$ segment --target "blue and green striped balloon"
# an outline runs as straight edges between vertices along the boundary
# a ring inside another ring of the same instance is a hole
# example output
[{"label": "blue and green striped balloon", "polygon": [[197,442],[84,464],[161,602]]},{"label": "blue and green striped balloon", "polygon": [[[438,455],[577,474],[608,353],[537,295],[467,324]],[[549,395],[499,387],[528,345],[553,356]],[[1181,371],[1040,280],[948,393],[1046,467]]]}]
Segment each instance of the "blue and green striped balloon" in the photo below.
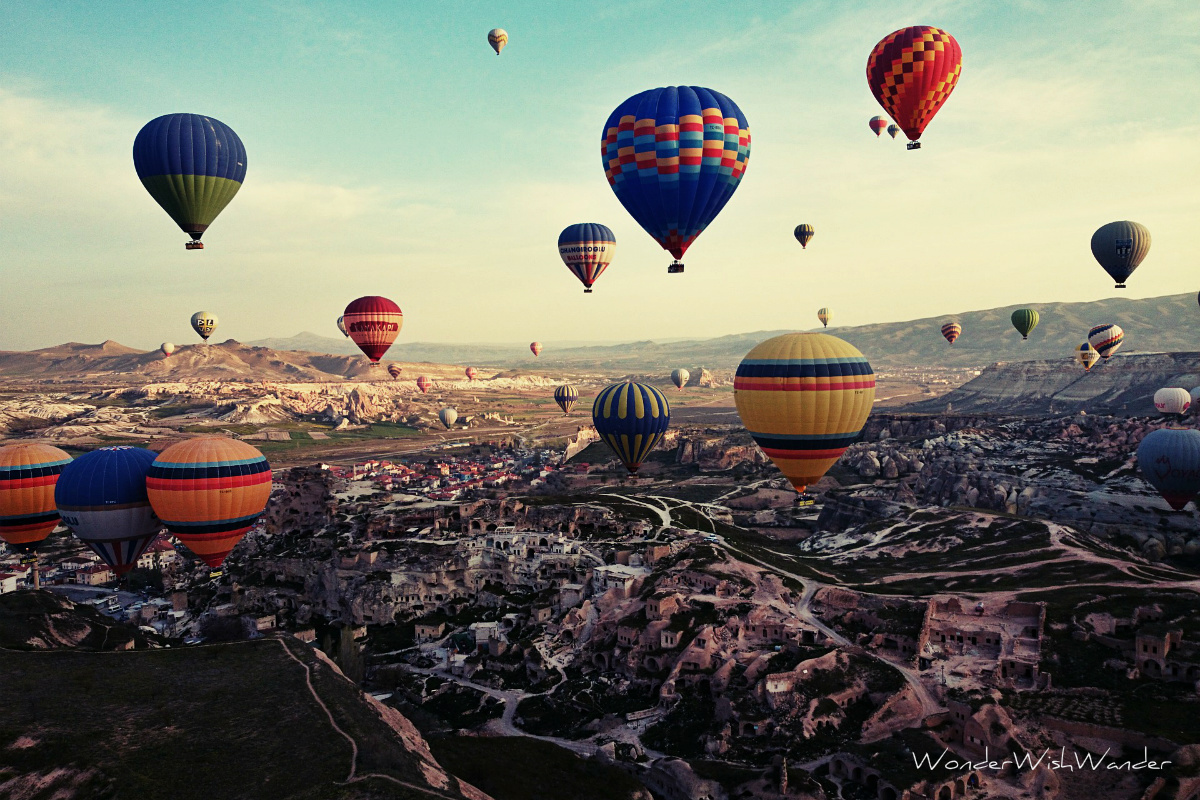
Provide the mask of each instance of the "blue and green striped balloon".
[{"label": "blue and green striped balloon", "polygon": [[657,389],[648,385],[627,381],[608,386],[599,393],[593,404],[592,416],[596,430],[631,473],[636,473],[640,465],[669,427],[670,407],[666,397]]},{"label": "blue and green striped balloon", "polygon": [[235,132],[225,124],[211,117],[187,113],[176,113],[162,116],[147,123],[137,134],[133,147],[133,160],[138,176],[149,193],[191,239],[187,249],[202,249],[201,236],[239,190],[244,180],[247,160],[245,147]]}]

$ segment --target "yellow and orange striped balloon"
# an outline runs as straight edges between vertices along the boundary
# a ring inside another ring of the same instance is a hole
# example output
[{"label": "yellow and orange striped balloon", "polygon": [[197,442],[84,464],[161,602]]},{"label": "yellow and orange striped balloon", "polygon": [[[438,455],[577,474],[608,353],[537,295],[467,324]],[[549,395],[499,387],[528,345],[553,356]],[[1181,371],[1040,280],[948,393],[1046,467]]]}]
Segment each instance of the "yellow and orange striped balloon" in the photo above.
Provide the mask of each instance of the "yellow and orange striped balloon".
[{"label": "yellow and orange striped balloon", "polygon": [[735,376],[735,404],[747,431],[799,492],[821,478],[856,439],[872,409],[875,392],[875,376],[867,360],[855,347],[836,337],[821,333],[793,333],[772,338],[753,348],[741,362]]},{"label": "yellow and orange striped balloon", "polygon": [[55,502],[55,488],[60,472],[72,459],[65,451],[52,446],[35,443],[23,443],[0,447],[0,538],[17,550],[31,551],[52,532],[59,522],[59,515]]},{"label": "yellow and orange striped balloon", "polygon": [[147,477],[147,491],[152,508],[165,527],[201,559],[214,568],[219,566],[264,510],[271,491],[271,467],[261,452],[246,443],[220,436],[202,436],[177,443],[163,450],[152,464]]}]

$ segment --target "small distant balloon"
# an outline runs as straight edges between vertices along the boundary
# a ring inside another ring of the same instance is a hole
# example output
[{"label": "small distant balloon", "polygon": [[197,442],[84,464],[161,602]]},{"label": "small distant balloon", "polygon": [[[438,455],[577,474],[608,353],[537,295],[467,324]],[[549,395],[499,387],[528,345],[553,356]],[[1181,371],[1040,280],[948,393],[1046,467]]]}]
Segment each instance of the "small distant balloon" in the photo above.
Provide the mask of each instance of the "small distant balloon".
[{"label": "small distant balloon", "polygon": [[1169,427],[1153,431],[1144,437],[1137,450],[1138,466],[1143,476],[1160,494],[1175,511],[1181,510],[1200,493],[1200,430]]},{"label": "small distant balloon", "polygon": [[344,315],[342,315],[337,318],[337,327],[345,337],[349,338],[349,334],[345,327],[344,320]]},{"label": "small distant balloon", "polygon": [[888,124],[887,119],[882,116],[874,116],[869,121],[869,128],[878,138],[886,128]]},{"label": "small distant balloon", "polygon": [[216,315],[210,312],[204,311],[199,311],[192,315],[191,320],[191,325],[204,341],[207,341],[214,331],[218,324],[218,319]]},{"label": "small distant balloon", "polygon": [[535,357],[539,356],[542,350],[542,346],[540,342],[535,341],[530,344],[530,349]]},{"label": "small distant balloon", "polygon": [[591,293],[593,284],[610,264],[615,256],[616,241],[613,232],[606,226],[596,223],[577,223],[566,227],[560,234],[558,241],[558,248],[560,257],[569,270],[584,284],[584,293]]},{"label": "small distant balloon", "polygon": [[954,322],[945,323],[941,328],[941,332],[944,338],[952,345],[962,333],[962,328],[961,324]]},{"label": "small distant balloon", "polygon": [[440,410],[438,413],[439,418],[445,428],[450,429],[458,418],[458,414],[455,408],[447,407]]},{"label": "small distant balloon", "polygon": [[1030,333],[1037,327],[1040,317],[1036,310],[1026,308],[1015,310],[1012,314],[1010,319],[1013,326],[1022,336],[1023,340],[1027,340]]},{"label": "small distant balloon", "polygon": [[465,375],[469,381],[474,381],[478,374],[478,370],[472,366],[466,368],[464,372]]},{"label": "small distant balloon", "polygon": [[1084,342],[1076,349],[1075,356],[1076,360],[1085,368],[1085,372],[1089,372],[1093,365],[1099,360],[1100,356],[1099,352],[1088,342]]},{"label": "small distant balloon", "polygon": [[428,392],[433,384],[432,380],[427,376],[423,375],[418,377],[416,383],[417,387],[423,394]]},{"label": "small distant balloon", "polygon": [[392,363],[387,368],[388,372],[393,379],[398,379],[404,370],[398,364]]},{"label": "small distant balloon", "polygon": [[817,314],[818,320],[822,323],[823,327],[827,328],[829,323],[833,317],[833,313],[829,308],[823,307],[818,310]]},{"label": "small distant balloon", "polygon": [[794,231],[794,236],[801,245],[803,249],[806,249],[806,245],[815,236],[815,228],[810,224],[804,223],[797,226]]},{"label": "small distant balloon", "polygon": [[176,349],[174,344],[170,342],[163,342],[160,346],[160,351],[165,358],[170,357]]},{"label": "small distant balloon", "polygon": [[893,123],[888,125],[887,129],[886,129],[891,138],[895,139],[898,134],[901,130],[898,126]]},{"label": "small distant balloon", "polygon": [[1091,239],[1091,249],[1094,257],[1116,283],[1114,288],[1125,288],[1126,281],[1147,255],[1151,244],[1151,238],[1148,229],[1139,223],[1126,220],[1108,223],[1096,230]]},{"label": "small distant balloon", "polygon": [[501,52],[508,42],[508,33],[503,29],[499,28],[495,28],[488,32],[488,42],[499,57]]},{"label": "small distant balloon", "polygon": [[687,384],[690,378],[690,374],[688,370],[680,368],[672,371],[671,379],[675,386],[681,391]]}]

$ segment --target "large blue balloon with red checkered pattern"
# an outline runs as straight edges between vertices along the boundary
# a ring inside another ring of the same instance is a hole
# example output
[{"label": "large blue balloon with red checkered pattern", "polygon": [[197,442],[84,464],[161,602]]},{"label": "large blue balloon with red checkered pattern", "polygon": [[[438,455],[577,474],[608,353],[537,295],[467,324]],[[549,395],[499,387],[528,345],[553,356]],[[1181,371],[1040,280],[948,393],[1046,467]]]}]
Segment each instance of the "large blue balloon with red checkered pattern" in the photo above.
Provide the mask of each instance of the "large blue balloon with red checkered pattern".
[{"label": "large blue balloon with red checkered pattern", "polygon": [[[651,89],[628,98],[612,112],[602,132],[602,159],[608,181],[625,209],[677,261],[729,201],[745,173],[750,151],[750,135],[746,118],[734,102],[721,93],[693,85]],[[669,271],[682,272],[682,264],[675,263]]]}]

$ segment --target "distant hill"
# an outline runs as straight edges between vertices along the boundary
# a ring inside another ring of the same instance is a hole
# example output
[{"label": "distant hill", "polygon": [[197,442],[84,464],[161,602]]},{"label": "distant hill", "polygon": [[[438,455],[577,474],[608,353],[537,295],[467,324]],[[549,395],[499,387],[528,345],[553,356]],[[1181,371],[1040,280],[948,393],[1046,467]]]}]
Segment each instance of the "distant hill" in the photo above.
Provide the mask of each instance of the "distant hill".
[{"label": "distant hill", "polygon": [[[0,709],[0,796],[31,798],[138,798],[142,800],[210,800],[214,798],[396,800],[436,797],[489,800],[488,795],[446,773],[433,758],[424,739],[402,715],[364,695],[313,648],[293,640],[265,639],[219,645],[89,653],[74,649],[22,652],[0,649]],[[21,592],[0,596],[0,639],[24,635],[8,631],[20,609],[37,611],[41,593]],[[331,724],[331,720],[358,745],[351,782],[352,744]],[[309,692],[308,676],[330,716]],[[57,609],[58,622],[71,613]]]},{"label": "distant hill", "polygon": [[[1010,325],[1011,312],[1024,304],[913,320],[852,327],[832,327],[827,331],[856,345],[877,367],[926,366],[981,367],[999,360],[1069,359],[1071,350],[1085,340],[1090,327],[1109,322],[1121,325],[1126,332],[1125,353],[1193,350],[1200,346],[1200,336],[1188,325],[1164,324],[1172,320],[1200,319],[1195,294],[1184,294],[1144,299],[1111,298],[1093,302],[1029,304],[1040,312],[1040,324],[1025,342]],[[722,336],[715,338],[549,347],[535,361],[524,344],[452,344],[396,342],[389,354],[404,360],[500,366],[546,366],[579,369],[596,368],[628,372],[655,371],[677,366],[723,370],[734,369],[747,352],[760,341],[790,331],[776,330]],[[350,341],[304,333],[287,339],[271,339],[250,343],[280,350],[296,349],[332,353],[355,352]],[[952,347],[940,335],[941,325],[952,319],[963,325],[963,333]]]},{"label": "distant hill", "polygon": [[955,412],[995,412],[1029,414],[1076,412],[1148,415],[1156,414],[1151,397],[1158,388],[1176,386],[1190,390],[1200,384],[1200,352],[1144,354],[1125,354],[1121,351],[1108,362],[1100,362],[1087,373],[1079,365],[1060,359],[1048,361],[1002,362],[989,366],[977,377],[942,397],[906,406],[904,411],[942,413],[950,402]]}]

